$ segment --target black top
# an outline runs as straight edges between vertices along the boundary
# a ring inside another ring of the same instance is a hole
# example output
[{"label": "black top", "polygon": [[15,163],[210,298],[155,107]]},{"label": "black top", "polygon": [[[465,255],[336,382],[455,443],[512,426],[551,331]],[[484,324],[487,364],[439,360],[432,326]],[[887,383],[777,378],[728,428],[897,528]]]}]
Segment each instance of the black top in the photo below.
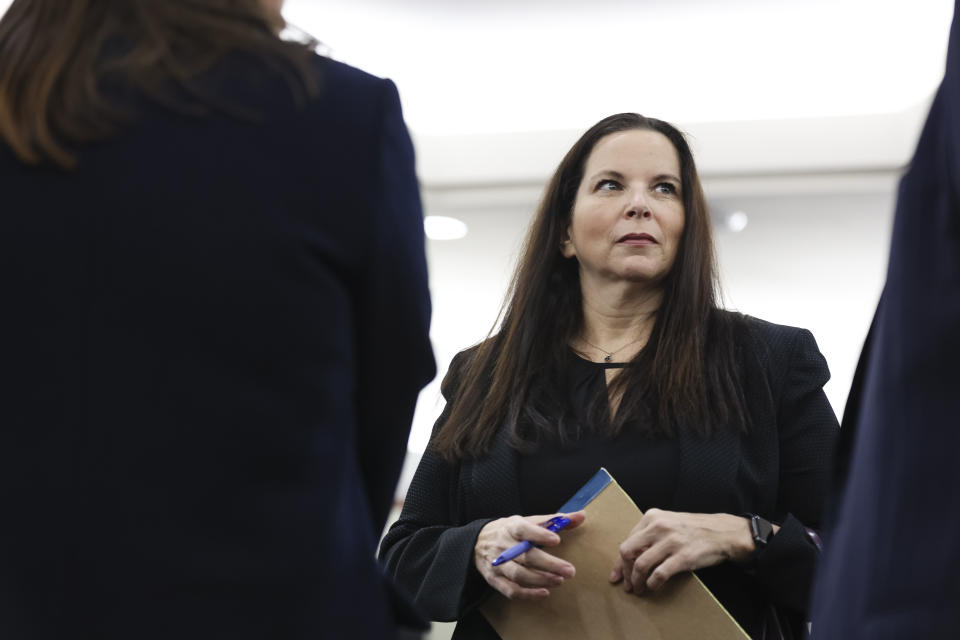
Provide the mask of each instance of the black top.
[{"label": "black top", "polygon": [[[681,433],[674,440],[677,456],[675,489],[663,508],[675,511],[736,514],[751,512],[783,525],[750,569],[729,562],[697,573],[752,637],[762,637],[767,604],[774,603],[788,616],[793,629],[800,634],[818,552],[803,526],[818,528],[826,490],[829,462],[839,425],[822,389],[830,374],[811,332],[737,315],[737,349],[743,356],[744,394],[752,428],[748,434],[731,425],[706,438]],[[473,565],[473,550],[479,530],[492,519],[524,513],[520,475],[523,464],[501,429],[485,457],[448,462],[431,451],[425,453],[410,485],[400,517],[384,538],[380,553],[389,573],[414,596],[421,608],[434,620],[458,620],[455,638],[496,638],[477,608],[492,591]],[[453,360],[444,389],[456,390],[463,362],[471,356],[468,350]],[[446,420],[450,410],[449,402],[437,424]],[[551,499],[549,513],[559,505]]]},{"label": "black top", "polygon": [[428,335],[429,307],[421,212],[412,150],[394,84],[318,56],[312,63],[323,94],[299,107],[280,71],[249,56],[230,56],[201,81],[258,116],[244,121],[219,113],[192,118],[145,101],[134,103],[135,122],[114,138],[82,148],[75,172],[24,166],[0,142],[0,287],[4,331],[0,332],[0,515],[0,637],[101,639],[390,637],[391,617],[384,579],[373,558],[404,456],[412,413],[419,389],[435,372]]},{"label": "black top", "polygon": [[602,467],[606,468],[641,510],[668,505],[675,491],[679,460],[679,453],[675,439],[649,436],[641,432],[636,420],[628,420],[619,434],[612,438],[603,438],[596,433],[600,426],[589,422],[587,409],[594,402],[605,402],[607,397],[606,370],[625,367],[624,363],[594,363],[571,353],[570,360],[571,369],[569,395],[572,410],[586,431],[575,442],[563,445],[556,441],[542,443],[534,453],[519,456],[519,473],[522,514],[552,514]]}]

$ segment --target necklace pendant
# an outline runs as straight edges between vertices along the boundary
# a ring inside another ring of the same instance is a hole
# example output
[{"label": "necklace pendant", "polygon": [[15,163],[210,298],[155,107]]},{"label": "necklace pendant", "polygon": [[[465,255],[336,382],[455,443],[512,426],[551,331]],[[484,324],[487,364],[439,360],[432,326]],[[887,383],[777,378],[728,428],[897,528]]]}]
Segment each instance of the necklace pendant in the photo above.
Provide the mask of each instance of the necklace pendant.
[{"label": "necklace pendant", "polygon": [[604,358],[604,362],[605,362],[609,363],[611,360],[613,354],[611,353],[612,354],[607,354]]}]

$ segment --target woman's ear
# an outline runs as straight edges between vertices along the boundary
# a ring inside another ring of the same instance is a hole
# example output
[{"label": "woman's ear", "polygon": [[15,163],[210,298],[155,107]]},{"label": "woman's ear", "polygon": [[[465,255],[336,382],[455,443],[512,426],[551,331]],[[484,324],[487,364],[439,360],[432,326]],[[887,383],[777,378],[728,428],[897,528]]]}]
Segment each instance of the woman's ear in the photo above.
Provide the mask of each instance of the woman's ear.
[{"label": "woman's ear", "polygon": [[566,258],[576,257],[576,252],[575,247],[569,235],[569,229],[564,232],[560,245],[560,249],[563,256]]}]

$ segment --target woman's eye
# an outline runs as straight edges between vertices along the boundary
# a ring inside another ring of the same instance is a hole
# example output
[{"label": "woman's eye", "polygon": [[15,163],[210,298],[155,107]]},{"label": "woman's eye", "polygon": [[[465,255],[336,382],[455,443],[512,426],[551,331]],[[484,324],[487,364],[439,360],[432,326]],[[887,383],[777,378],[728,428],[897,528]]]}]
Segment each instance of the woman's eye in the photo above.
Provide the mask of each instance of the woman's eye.
[{"label": "woman's eye", "polygon": [[659,183],[655,186],[655,190],[660,193],[669,194],[677,194],[677,188],[674,184],[667,182],[663,182]]},{"label": "woman's eye", "polygon": [[610,179],[603,179],[598,182],[596,186],[595,190],[600,191],[611,191],[620,189],[620,184],[614,180]]}]

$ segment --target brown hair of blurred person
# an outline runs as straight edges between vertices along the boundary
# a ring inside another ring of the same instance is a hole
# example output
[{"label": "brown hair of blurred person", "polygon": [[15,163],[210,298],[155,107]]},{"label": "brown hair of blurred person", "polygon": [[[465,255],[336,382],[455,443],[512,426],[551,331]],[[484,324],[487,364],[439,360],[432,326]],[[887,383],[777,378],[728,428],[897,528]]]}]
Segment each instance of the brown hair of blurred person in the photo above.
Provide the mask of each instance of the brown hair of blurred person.
[{"label": "brown hair of blurred person", "polygon": [[231,110],[229,106],[195,80],[229,52],[241,51],[257,55],[284,74],[297,100],[303,100],[317,91],[315,75],[309,71],[310,46],[282,41],[278,35],[284,25],[275,0],[68,0],[14,0],[0,21],[0,136],[22,162],[33,165],[50,162],[69,170],[78,161],[71,145],[103,139],[114,133],[128,121],[131,115],[105,95],[104,86],[113,80],[129,81],[149,98],[179,110],[200,115],[211,109]]}]

